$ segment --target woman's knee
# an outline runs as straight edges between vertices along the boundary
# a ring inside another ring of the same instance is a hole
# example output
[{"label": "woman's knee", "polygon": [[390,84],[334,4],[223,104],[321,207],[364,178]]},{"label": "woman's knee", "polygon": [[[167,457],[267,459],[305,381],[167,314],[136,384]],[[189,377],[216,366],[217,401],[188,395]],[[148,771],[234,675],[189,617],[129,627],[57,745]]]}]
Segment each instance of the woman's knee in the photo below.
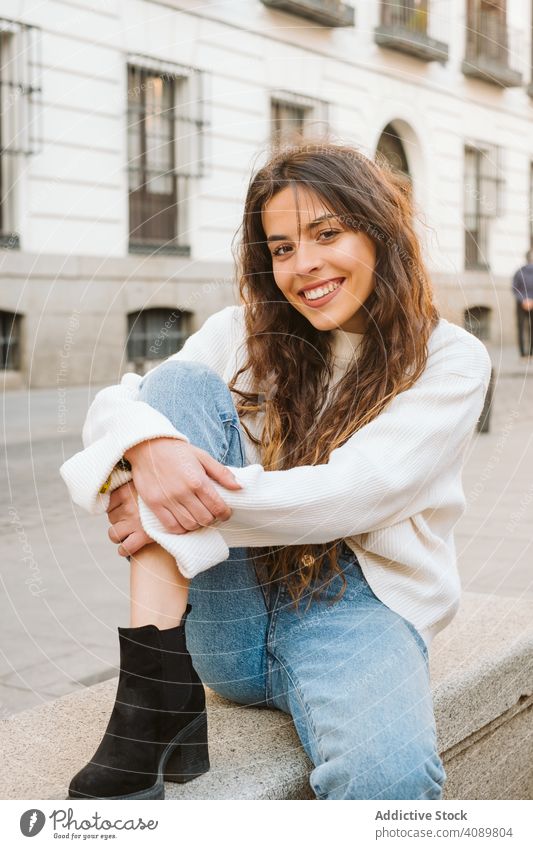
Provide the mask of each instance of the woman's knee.
[{"label": "woman's knee", "polygon": [[426,757],[420,757],[420,752],[410,753],[407,749],[404,755],[395,754],[380,763],[365,763],[349,756],[337,758],[322,764],[315,769],[311,775],[311,784],[317,797],[323,799],[365,800],[380,799],[415,800],[438,800],[442,798],[446,774],[439,755],[435,752]]},{"label": "woman's knee", "polygon": [[239,424],[239,418],[229,389],[224,381],[214,370],[202,363],[178,360],[165,362],[144,377],[140,385],[139,400],[148,404],[162,414],[195,445],[205,450],[220,462],[230,465],[243,466],[245,459]]},{"label": "woman's knee", "polygon": [[146,402],[164,415],[175,424],[189,419],[198,420],[206,415],[223,412],[234,413],[234,406],[230,391],[220,376],[210,367],[202,363],[187,361],[170,361],[162,364],[143,378],[139,390],[139,400]]}]

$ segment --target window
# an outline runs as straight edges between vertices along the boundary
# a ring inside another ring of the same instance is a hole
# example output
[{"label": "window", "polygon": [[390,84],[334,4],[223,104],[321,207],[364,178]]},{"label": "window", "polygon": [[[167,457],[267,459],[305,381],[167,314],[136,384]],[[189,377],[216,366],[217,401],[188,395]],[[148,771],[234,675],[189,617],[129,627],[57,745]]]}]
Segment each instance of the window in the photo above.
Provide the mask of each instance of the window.
[{"label": "window", "polygon": [[462,67],[463,73],[467,76],[477,78],[502,87],[520,86],[522,82],[522,67],[523,63],[522,46],[522,33],[514,27],[510,28],[507,23],[507,0],[467,0],[466,37],[465,57]]},{"label": "window", "polygon": [[527,88],[527,92],[530,97],[533,97],[533,1],[531,4],[531,17],[530,40],[529,70],[529,83]]},{"label": "window", "polygon": [[20,369],[20,340],[21,318],[18,314],[8,312],[0,311],[0,368],[3,370],[16,370]]},{"label": "window", "polygon": [[469,30],[473,27],[473,31],[469,31],[467,40],[469,47],[474,50],[476,56],[480,54],[487,57],[506,62],[507,38],[506,11],[506,0],[469,0],[468,7],[468,14]]},{"label": "window", "polygon": [[[382,47],[399,51],[429,62],[434,61],[445,62],[448,58],[448,45],[444,42],[433,38],[429,31],[430,11],[428,0],[382,0],[381,7],[380,24],[374,29],[374,36],[376,43]],[[443,30],[443,23],[446,29],[447,10],[437,4],[437,17],[432,20],[432,30],[441,35]]]},{"label": "window", "polygon": [[491,308],[484,306],[474,306],[464,311],[464,326],[466,330],[481,340],[486,341],[490,340],[490,326]]},{"label": "window", "polygon": [[180,350],[189,334],[190,314],[176,309],[166,308],[154,308],[128,314],[128,326],[127,357],[129,361],[143,362],[147,360],[162,360]]},{"label": "window", "polygon": [[465,147],[464,212],[465,244],[465,268],[488,268],[490,221],[500,214],[503,181],[500,176],[500,152],[498,148],[480,143],[472,143]]},{"label": "window", "polygon": [[428,10],[428,5],[427,0],[391,0],[382,0],[381,7],[381,17],[384,24],[399,26],[414,32],[427,32]]},{"label": "window", "polygon": [[280,91],[272,93],[271,100],[271,142],[274,147],[289,145],[309,132],[316,136],[327,128],[328,116],[328,104],[324,101],[293,93]]},{"label": "window", "polygon": [[201,75],[193,69],[158,63],[157,68],[128,64],[128,146],[130,250],[189,254],[187,233],[188,180],[201,174],[203,159],[201,146],[203,129],[202,108]]},{"label": "window", "polygon": [[40,83],[41,64],[40,55],[40,29],[0,18],[0,247],[19,247],[19,237],[16,231],[16,212],[15,195],[21,158],[38,152],[42,143],[40,122],[41,118],[40,101],[41,92]]}]

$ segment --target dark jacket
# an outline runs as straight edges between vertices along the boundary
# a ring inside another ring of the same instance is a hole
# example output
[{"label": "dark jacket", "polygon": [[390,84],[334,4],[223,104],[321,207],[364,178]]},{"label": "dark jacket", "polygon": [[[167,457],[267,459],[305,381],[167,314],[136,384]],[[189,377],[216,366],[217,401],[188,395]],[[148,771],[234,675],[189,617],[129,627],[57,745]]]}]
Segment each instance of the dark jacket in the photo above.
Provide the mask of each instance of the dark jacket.
[{"label": "dark jacket", "polygon": [[513,292],[518,303],[521,303],[525,300],[533,300],[533,264],[527,264],[518,270],[514,275],[512,285]]}]

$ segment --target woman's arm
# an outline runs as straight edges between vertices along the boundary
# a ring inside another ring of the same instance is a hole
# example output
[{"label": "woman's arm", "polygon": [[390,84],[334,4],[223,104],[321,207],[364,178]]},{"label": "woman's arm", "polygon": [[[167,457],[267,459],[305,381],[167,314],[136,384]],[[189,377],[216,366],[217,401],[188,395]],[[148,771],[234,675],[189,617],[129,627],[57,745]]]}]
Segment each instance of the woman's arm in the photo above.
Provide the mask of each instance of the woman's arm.
[{"label": "woman's arm", "polygon": [[[60,471],[74,501],[92,513],[101,513],[107,509],[110,494],[113,490],[131,479],[131,471],[114,469],[127,450],[143,441],[164,437],[188,441],[187,437],[179,432],[163,414],[144,402],[138,400],[139,386],[143,378],[135,373],[126,373],[119,384],[105,388],[97,394],[88,411],[82,434],[84,449],[73,456],[62,465]],[[201,328],[187,339],[182,349],[167,360],[181,360],[202,362],[221,374],[227,363],[234,333],[234,325],[241,307],[228,307],[209,317]]]},{"label": "woman's arm", "polygon": [[169,534],[143,502],[139,500],[141,520],[147,533],[174,555],[182,571],[188,578],[226,558],[230,547],[321,543],[369,532],[395,524],[426,509],[451,507],[454,512],[465,503],[460,477],[465,451],[482,409],[490,372],[490,361],[482,343],[475,343],[475,357],[465,360],[465,373],[456,373],[457,359],[443,351],[410,389],[397,396],[379,416],[352,436],[343,446],[333,451],[327,464],[268,472],[258,465],[230,469],[244,488],[237,493],[219,489],[232,512],[231,518],[216,529],[210,528],[209,548],[202,549],[200,538],[205,529],[180,536]]}]

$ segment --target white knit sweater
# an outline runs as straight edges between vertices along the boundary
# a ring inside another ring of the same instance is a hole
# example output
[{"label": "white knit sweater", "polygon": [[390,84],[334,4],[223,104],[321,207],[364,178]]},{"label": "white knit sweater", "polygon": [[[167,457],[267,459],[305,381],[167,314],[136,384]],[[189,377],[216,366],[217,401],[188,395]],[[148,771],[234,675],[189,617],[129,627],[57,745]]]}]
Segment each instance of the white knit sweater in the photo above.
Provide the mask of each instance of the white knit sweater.
[{"label": "white knit sweater", "polygon": [[[233,512],[229,521],[181,535],[169,534],[143,502],[139,499],[141,521],[147,533],[174,556],[182,573],[189,578],[229,557],[229,547],[322,543],[343,537],[356,555],[370,587],[385,604],[414,624],[427,642],[452,619],[458,607],[460,592],[453,532],[465,506],[461,475],[465,452],[482,409],[490,374],[490,360],[483,344],[464,330],[441,318],[430,338],[428,363],[422,375],[410,389],[397,396],[378,417],[355,433],[342,447],[333,450],[326,464],[266,472],[260,464],[256,447],[246,438],[247,467],[231,469],[244,488],[234,492],[212,482]],[[60,471],[74,501],[93,513],[104,512],[110,496],[99,492],[112,472],[111,490],[131,477],[130,473],[112,470],[127,449],[147,439],[165,436],[185,439],[163,415],[137,398],[141,376],[127,372],[119,384],[100,391],[90,407],[83,431],[84,449],[63,464]],[[210,365],[227,383],[245,357],[243,307],[228,307],[210,317],[171,359],[197,361]],[[335,330],[336,380],[340,376],[359,336]],[[260,416],[252,426],[253,435],[260,435]],[[240,388],[252,388],[248,379],[241,379]]]}]

